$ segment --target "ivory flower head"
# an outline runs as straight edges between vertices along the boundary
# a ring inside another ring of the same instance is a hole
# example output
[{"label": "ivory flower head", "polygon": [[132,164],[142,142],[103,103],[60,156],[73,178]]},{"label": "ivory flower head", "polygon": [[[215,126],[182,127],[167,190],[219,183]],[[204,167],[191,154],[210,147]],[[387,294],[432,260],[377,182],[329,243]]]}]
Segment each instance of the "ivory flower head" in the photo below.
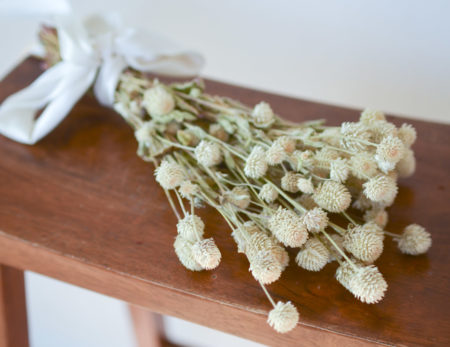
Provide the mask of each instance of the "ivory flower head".
[{"label": "ivory flower head", "polygon": [[251,116],[254,121],[255,126],[262,128],[265,128],[269,126],[273,123],[274,119],[274,114],[269,104],[265,102],[259,102],[254,108],[251,114]]},{"label": "ivory flower head", "polygon": [[364,195],[368,198],[373,202],[388,203],[392,202],[395,198],[398,192],[398,188],[395,181],[389,177],[384,175],[379,175],[373,178],[372,178],[363,184],[364,190]]},{"label": "ivory flower head", "polygon": [[375,261],[381,254],[383,250],[383,239],[381,238],[375,233],[368,231],[366,227],[361,226],[357,226],[352,228],[347,231],[344,237],[344,247],[356,257],[361,260],[365,262],[371,263]]},{"label": "ivory flower head", "polygon": [[426,253],[431,246],[432,242],[431,236],[422,226],[415,224],[411,224],[405,228],[402,234],[398,240],[398,247],[402,253],[413,255],[417,255],[421,254]]},{"label": "ivory flower head", "polygon": [[175,105],[175,101],[171,93],[167,91],[165,87],[159,84],[151,88],[146,90],[143,95],[143,105],[151,117],[159,117],[165,115],[169,113],[174,109]]},{"label": "ivory flower head", "polygon": [[296,173],[296,172],[291,171],[289,172],[288,172],[282,177],[281,182],[281,186],[283,190],[293,193],[295,193],[299,191],[298,182],[298,180],[303,177],[301,175]]},{"label": "ivory flower head", "polygon": [[269,312],[268,321],[269,325],[274,328],[277,332],[281,333],[285,333],[290,331],[295,328],[298,322],[299,318],[299,314],[295,306],[290,302],[282,303],[284,302],[278,302],[275,307]]},{"label": "ivory flower head", "polygon": [[265,159],[265,153],[264,149],[260,146],[255,146],[252,150],[246,161],[244,168],[244,172],[246,176],[251,177],[249,178],[257,179],[265,175],[268,169],[268,165]]},{"label": "ivory flower head", "polygon": [[407,148],[411,147],[414,143],[416,141],[417,135],[415,128],[412,125],[404,123],[399,129],[398,132],[398,136]]},{"label": "ivory flower head", "polygon": [[369,108],[365,108],[361,114],[360,118],[360,122],[365,124],[369,124],[369,125],[377,121],[385,121],[385,116],[383,112],[376,110],[371,109]]},{"label": "ivory flower head", "polygon": [[320,271],[328,262],[330,256],[330,252],[328,250],[318,239],[314,238],[310,238],[302,247],[296,257],[296,261],[299,266],[309,271]]},{"label": "ivory flower head", "polygon": [[313,197],[315,201],[319,206],[328,211],[337,213],[345,211],[349,206],[351,202],[351,196],[349,192],[345,186],[340,183],[333,181],[326,181],[321,183],[314,193]]},{"label": "ivory flower head", "polygon": [[294,247],[299,247],[305,243],[308,237],[307,229],[301,218],[294,212],[290,210],[281,207],[274,213],[273,213],[268,222],[268,226],[270,230],[275,236],[278,240],[287,246]]},{"label": "ivory flower head", "polygon": [[301,177],[299,179],[298,177],[297,184],[298,190],[305,194],[310,194],[314,193],[314,186],[311,180],[312,179],[308,179]]},{"label": "ivory flower head", "polygon": [[263,200],[268,203],[271,203],[275,201],[278,197],[278,191],[269,183],[267,183],[262,186],[260,191],[259,193],[259,197]]},{"label": "ivory flower head", "polygon": [[186,216],[178,222],[177,226],[177,230],[179,235],[186,239],[194,242],[203,237],[204,230],[205,226],[201,218],[196,215],[186,214]]},{"label": "ivory flower head", "polygon": [[219,265],[221,258],[221,253],[217,246],[212,238],[200,240],[193,244],[192,249],[193,257],[197,263],[205,269],[210,270],[215,268]]},{"label": "ivory flower head", "polygon": [[174,244],[174,249],[177,256],[182,264],[188,269],[192,271],[200,271],[205,269],[195,260],[192,249],[193,243],[189,240],[185,239],[182,235],[177,235]]},{"label": "ivory flower head", "polygon": [[206,167],[210,167],[221,163],[223,158],[221,149],[219,144],[206,140],[202,140],[196,147],[194,152],[196,159],[198,163]]},{"label": "ivory flower head", "polygon": [[377,147],[375,158],[378,163],[382,163],[387,162],[387,163],[396,164],[403,156],[405,148],[403,142],[397,137],[391,136],[387,136],[381,141]]},{"label": "ivory flower head", "polygon": [[369,265],[360,268],[355,272],[351,276],[349,284],[349,288],[356,298],[365,303],[371,304],[376,303],[382,300],[387,289],[387,284],[382,275],[379,271],[377,267],[373,265]]},{"label": "ivory flower head", "polygon": [[229,202],[237,207],[241,209],[245,209],[249,206],[250,202],[250,196],[249,192],[247,188],[238,186],[239,187],[234,187],[231,191],[225,194],[225,200]]},{"label": "ivory flower head", "polygon": [[164,189],[173,189],[179,186],[183,182],[185,177],[183,167],[176,163],[168,160],[163,160],[158,168],[155,170],[156,180]]},{"label": "ivory flower head", "polygon": [[303,218],[303,220],[308,230],[309,231],[313,233],[317,233],[326,228],[328,224],[328,218],[327,213],[320,208],[316,207],[306,212]]}]

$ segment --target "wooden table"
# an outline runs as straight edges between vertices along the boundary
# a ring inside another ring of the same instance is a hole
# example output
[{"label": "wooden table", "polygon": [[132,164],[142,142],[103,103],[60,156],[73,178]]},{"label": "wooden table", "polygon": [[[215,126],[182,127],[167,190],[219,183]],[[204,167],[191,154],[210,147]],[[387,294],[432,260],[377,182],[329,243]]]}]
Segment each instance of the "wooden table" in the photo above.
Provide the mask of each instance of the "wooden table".
[{"label": "wooden table", "polygon": [[[413,257],[400,254],[391,240],[386,240],[386,249],[377,263],[389,284],[387,295],[379,305],[367,305],[359,302],[334,279],[335,264],[328,265],[319,273],[306,272],[295,265],[292,256],[290,265],[279,281],[268,288],[276,300],[292,300],[300,310],[300,324],[291,332],[284,335],[276,334],[266,323],[270,304],[248,270],[248,261],[236,249],[223,220],[211,210],[201,211],[207,227],[206,235],[213,235],[223,254],[223,261],[217,270],[198,273],[189,272],[179,264],[172,247],[176,222],[163,193],[153,179],[153,167],[136,156],[136,144],[131,130],[114,111],[100,107],[93,97],[86,96],[56,130],[35,146],[21,145],[0,136],[0,261],[1,265],[0,278],[0,346],[26,346],[26,316],[24,303],[23,270],[29,270],[135,304],[153,311],[174,316],[273,346],[350,346],[371,344],[437,346],[450,345],[449,252],[450,199],[448,177],[450,170],[450,126],[409,120],[418,129],[419,137],[415,147],[419,167],[414,177],[400,181],[400,193],[393,207],[388,228],[396,232],[412,221],[425,225],[433,236],[433,245],[428,255]],[[266,99],[280,115],[297,120],[327,118],[332,123],[357,119],[357,111],[259,92],[207,80],[208,92],[229,96],[250,104]],[[37,61],[30,58],[25,61],[0,84],[0,99],[25,86],[41,72]],[[401,119],[391,118],[400,125]]]}]

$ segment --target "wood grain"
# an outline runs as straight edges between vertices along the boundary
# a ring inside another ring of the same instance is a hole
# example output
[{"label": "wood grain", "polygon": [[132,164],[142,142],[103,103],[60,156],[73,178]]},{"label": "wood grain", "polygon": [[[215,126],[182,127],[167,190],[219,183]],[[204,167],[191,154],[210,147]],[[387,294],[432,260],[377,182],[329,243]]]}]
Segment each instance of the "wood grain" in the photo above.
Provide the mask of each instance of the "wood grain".
[{"label": "wood grain", "polygon": [[0,265],[0,347],[28,347],[28,331],[25,294],[24,281],[24,276],[23,271],[8,266]]},{"label": "wood grain", "polygon": [[[433,246],[428,255],[414,257],[402,255],[390,240],[386,240],[386,249],[377,263],[390,286],[385,299],[378,305],[365,305],[355,300],[334,278],[335,264],[331,264],[318,274],[299,269],[293,261],[280,280],[268,288],[277,300],[291,300],[300,308],[301,320],[297,328],[287,335],[276,334],[265,322],[270,305],[249,272],[247,260],[237,253],[227,227],[220,217],[209,208],[201,212],[207,226],[206,235],[213,235],[223,254],[223,262],[216,271],[196,273],[185,270],[178,262],[172,248],[176,222],[162,192],[153,180],[152,167],[135,156],[136,145],[132,132],[119,116],[111,110],[100,107],[92,97],[86,96],[56,130],[35,146],[22,145],[0,137],[0,262],[21,269],[27,269],[115,297],[160,313],[169,314],[270,345],[295,346],[353,345],[370,344],[437,346],[450,345],[449,257],[448,250],[450,237],[447,228],[450,223],[448,175],[450,171],[450,126],[407,120],[418,129],[419,137],[415,148],[418,164],[416,175],[400,182],[400,191],[396,204],[391,208],[388,229],[396,233],[412,221],[425,225],[433,235]],[[332,123],[357,119],[358,111],[274,95],[211,81],[206,81],[209,92],[230,96],[250,104],[266,99],[280,115],[293,120],[325,118]],[[23,87],[40,73],[37,61],[29,58],[0,84],[0,99]],[[391,118],[400,125],[401,118]]]}]

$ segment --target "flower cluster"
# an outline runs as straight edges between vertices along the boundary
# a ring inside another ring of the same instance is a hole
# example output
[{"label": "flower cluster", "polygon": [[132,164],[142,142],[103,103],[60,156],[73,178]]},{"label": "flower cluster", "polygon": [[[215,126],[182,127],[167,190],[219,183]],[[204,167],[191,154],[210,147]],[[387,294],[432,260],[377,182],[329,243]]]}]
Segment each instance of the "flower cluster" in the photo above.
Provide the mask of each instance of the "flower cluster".
[{"label": "flower cluster", "polygon": [[[387,209],[394,201],[398,191],[397,178],[410,176],[415,170],[414,154],[410,147],[417,137],[413,126],[405,124],[398,128],[387,120],[382,112],[368,109],[363,111],[358,122],[345,122],[339,127],[327,127],[320,123],[292,124],[275,115],[269,104],[262,102],[251,108],[229,99],[211,96],[203,92],[203,84],[198,81],[182,84],[163,85],[157,81],[146,85],[124,74],[117,96],[116,108],[135,129],[139,156],[158,165],[155,171],[157,181],[165,191],[178,221],[174,246],[176,254],[184,266],[193,271],[210,270],[219,265],[221,254],[212,237],[204,238],[205,226],[194,210],[207,204],[219,212],[230,227],[239,252],[247,258],[251,275],[259,282],[274,307],[269,313],[268,322],[277,332],[284,333],[294,328],[299,318],[298,310],[289,302],[274,302],[265,286],[278,280],[289,263],[289,255],[285,248],[299,248],[294,262],[305,271],[319,271],[332,262],[337,262],[336,279],[360,301],[370,304],[380,302],[388,285],[374,263],[382,253],[386,234],[394,239],[402,253],[416,255],[425,253],[431,245],[430,235],[419,225],[409,225],[401,235],[384,231],[388,221]],[[140,96],[140,109],[126,97],[131,91]]]}]

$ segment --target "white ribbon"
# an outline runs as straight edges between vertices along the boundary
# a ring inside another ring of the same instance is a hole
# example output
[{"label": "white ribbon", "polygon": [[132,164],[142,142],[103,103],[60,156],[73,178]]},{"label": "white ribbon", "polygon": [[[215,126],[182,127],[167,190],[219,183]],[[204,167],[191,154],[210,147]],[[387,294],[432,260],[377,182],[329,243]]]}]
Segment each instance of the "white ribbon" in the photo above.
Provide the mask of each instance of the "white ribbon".
[{"label": "white ribbon", "polygon": [[[114,94],[121,72],[128,66],[143,72],[152,72],[174,76],[192,76],[198,74],[204,64],[204,60],[201,55],[188,51],[181,51],[176,45],[164,38],[132,28],[123,27],[117,18],[97,16],[92,17],[83,23],[79,23],[70,16],[64,16],[59,19],[56,25],[60,45],[61,61],[47,70],[29,86],[6,99],[0,107],[0,133],[16,141],[27,144],[34,144],[54,129],[66,116],[77,102],[93,84],[95,94],[99,102],[106,106],[113,106]],[[43,110],[39,117],[35,117],[39,110]]]}]

